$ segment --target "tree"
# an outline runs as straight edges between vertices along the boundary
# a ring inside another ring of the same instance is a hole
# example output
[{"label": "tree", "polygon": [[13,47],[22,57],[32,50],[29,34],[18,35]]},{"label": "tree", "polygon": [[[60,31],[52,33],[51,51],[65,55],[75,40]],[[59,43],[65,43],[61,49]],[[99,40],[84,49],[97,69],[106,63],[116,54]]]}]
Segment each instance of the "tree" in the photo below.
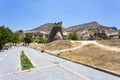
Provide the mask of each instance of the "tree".
[{"label": "tree", "polygon": [[71,40],[72,40],[72,35],[73,37],[72,33],[69,33],[68,35],[68,39]]},{"label": "tree", "polygon": [[6,42],[5,37],[7,35],[3,35],[5,34],[5,30],[4,26],[0,26],[0,51],[2,48],[4,44],[5,46]]},{"label": "tree", "polygon": [[13,40],[12,38],[13,46],[15,42],[15,46],[17,42],[18,44],[20,41],[20,39],[18,35],[17,34],[13,34]]},{"label": "tree", "polygon": [[25,36],[24,41],[26,44],[27,42],[29,46],[29,43],[33,42],[33,37],[32,33],[26,33]]},{"label": "tree", "polygon": [[69,33],[68,35],[68,39],[71,40],[78,40],[78,36],[76,32],[71,33],[73,32]]},{"label": "tree", "polygon": [[13,38],[13,34],[14,35],[12,31],[8,28],[6,28],[6,32],[7,36],[6,35],[7,40],[7,44],[9,42],[12,42]]},{"label": "tree", "polygon": [[12,41],[13,33],[9,28],[5,28],[4,26],[0,26],[0,50],[1,50],[3,46],[7,43]]}]

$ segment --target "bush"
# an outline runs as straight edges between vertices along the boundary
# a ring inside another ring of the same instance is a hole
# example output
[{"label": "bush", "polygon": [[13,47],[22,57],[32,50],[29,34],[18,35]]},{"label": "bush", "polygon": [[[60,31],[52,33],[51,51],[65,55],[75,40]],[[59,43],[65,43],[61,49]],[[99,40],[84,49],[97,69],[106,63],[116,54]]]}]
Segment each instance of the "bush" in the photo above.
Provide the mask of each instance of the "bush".
[{"label": "bush", "polygon": [[40,39],[39,39],[38,43],[47,43],[47,40],[42,38]]},{"label": "bush", "polygon": [[71,33],[73,32],[69,33],[68,35],[68,39],[71,40],[78,40],[78,36],[76,32]]},{"label": "bush", "polygon": [[94,40],[104,40],[101,38],[97,38]]}]

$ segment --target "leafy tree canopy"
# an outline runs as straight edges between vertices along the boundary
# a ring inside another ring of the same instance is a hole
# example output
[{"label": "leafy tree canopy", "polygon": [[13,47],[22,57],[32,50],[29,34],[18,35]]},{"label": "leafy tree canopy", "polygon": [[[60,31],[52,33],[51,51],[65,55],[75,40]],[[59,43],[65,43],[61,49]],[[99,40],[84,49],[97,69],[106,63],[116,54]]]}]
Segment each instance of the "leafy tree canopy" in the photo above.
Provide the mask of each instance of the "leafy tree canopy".
[{"label": "leafy tree canopy", "polygon": [[14,34],[13,37],[12,42],[15,43],[19,43],[20,41],[20,39],[18,35],[16,34]]},{"label": "leafy tree canopy", "polygon": [[25,43],[29,43],[33,42],[33,37],[32,33],[26,33],[25,36],[24,41]]},{"label": "leafy tree canopy", "polygon": [[0,26],[0,47],[4,46],[6,43],[11,42],[13,37],[13,33],[10,29],[3,26]]}]

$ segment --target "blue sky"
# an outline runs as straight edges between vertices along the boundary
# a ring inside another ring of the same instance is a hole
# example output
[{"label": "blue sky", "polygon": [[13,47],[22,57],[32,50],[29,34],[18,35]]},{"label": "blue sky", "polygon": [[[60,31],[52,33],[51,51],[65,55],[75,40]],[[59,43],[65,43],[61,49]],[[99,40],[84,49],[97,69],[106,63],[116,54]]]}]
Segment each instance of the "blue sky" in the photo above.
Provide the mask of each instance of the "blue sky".
[{"label": "blue sky", "polygon": [[19,29],[26,30],[32,29],[43,24],[48,23],[52,23],[60,21],[64,22],[63,23],[63,27],[69,27],[75,25],[96,21],[103,25],[110,26],[114,26],[120,29],[120,0],[0,0],[0,25],[4,25],[7,27],[8,27],[14,31]]}]

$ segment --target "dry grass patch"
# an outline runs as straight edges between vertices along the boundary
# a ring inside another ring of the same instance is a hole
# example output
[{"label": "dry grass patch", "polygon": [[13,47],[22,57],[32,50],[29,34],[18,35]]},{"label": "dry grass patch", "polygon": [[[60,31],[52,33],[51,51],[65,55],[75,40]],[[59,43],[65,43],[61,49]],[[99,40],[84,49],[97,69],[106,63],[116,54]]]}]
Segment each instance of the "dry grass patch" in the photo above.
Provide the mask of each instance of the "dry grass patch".
[{"label": "dry grass patch", "polygon": [[61,56],[68,59],[75,61],[76,61],[80,62],[79,61],[89,64],[103,68],[104,68],[118,72],[120,72],[120,66],[119,68],[120,64],[120,52],[107,51],[98,47],[93,44],[88,44],[90,45],[86,45],[79,49],[71,51],[63,52],[59,55]]},{"label": "dry grass patch", "polygon": [[120,39],[115,39],[117,40],[105,40],[97,41],[98,43],[109,46],[113,47],[117,47],[120,48]]},{"label": "dry grass patch", "polygon": [[67,40],[57,40],[46,44],[45,45],[40,47],[41,50],[59,50],[72,48],[80,45],[81,44],[77,42],[73,43],[71,41]]}]

